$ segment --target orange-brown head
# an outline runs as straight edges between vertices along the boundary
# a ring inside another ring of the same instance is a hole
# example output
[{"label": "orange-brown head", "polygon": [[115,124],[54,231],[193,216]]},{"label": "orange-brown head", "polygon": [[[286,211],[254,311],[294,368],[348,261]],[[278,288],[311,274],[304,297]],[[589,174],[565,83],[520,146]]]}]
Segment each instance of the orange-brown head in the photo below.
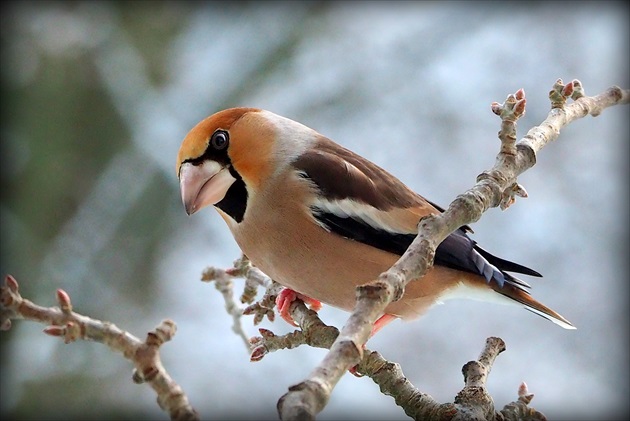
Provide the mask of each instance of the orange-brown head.
[{"label": "orange-brown head", "polygon": [[305,147],[315,132],[301,124],[264,110],[253,108],[231,108],[216,113],[201,121],[185,137],[178,153],[176,171],[179,178],[183,203],[189,215],[209,205],[215,205],[229,214],[243,212],[248,191],[255,190],[276,171],[284,166]]}]

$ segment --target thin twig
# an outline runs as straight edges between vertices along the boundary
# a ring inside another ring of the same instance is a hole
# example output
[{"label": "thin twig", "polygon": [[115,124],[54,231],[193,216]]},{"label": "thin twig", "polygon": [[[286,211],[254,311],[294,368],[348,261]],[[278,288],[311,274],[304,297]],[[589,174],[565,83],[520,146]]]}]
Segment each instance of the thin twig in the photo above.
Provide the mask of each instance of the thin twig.
[{"label": "thin twig", "polygon": [[154,331],[148,332],[145,342],[109,322],[105,322],[82,315],[73,311],[69,295],[61,289],[57,290],[57,300],[60,307],[42,307],[20,296],[18,283],[11,275],[7,275],[4,284],[0,289],[0,301],[2,305],[0,312],[0,325],[4,331],[11,327],[11,320],[23,319],[36,321],[48,325],[44,330],[46,334],[62,338],[66,344],[78,340],[89,340],[103,343],[114,351],[120,353],[134,364],[135,368],[132,378],[135,383],[148,383],[156,392],[159,406],[170,415],[172,420],[185,421],[199,420],[199,416],[189,403],[188,399],[182,388],[172,379],[162,364],[159,352],[160,346],[172,339],[176,331],[176,324],[170,320],[162,321]]}]

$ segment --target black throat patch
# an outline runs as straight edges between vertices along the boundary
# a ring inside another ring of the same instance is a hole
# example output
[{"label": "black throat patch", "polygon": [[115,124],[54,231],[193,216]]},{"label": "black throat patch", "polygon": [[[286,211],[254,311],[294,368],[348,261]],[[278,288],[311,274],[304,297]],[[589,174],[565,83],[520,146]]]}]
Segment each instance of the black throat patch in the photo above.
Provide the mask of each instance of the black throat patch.
[{"label": "black throat patch", "polygon": [[239,174],[230,166],[230,173],[236,180],[229,188],[223,199],[214,205],[216,207],[220,209],[227,214],[239,224],[243,221],[247,205],[248,195],[244,182]]}]

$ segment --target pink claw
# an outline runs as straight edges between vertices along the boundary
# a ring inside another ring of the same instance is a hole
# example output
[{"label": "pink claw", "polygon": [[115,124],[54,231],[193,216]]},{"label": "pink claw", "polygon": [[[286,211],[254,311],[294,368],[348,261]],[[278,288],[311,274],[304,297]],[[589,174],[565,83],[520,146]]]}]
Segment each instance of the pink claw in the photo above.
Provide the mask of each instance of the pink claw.
[{"label": "pink claw", "polygon": [[369,337],[371,338],[372,337],[379,331],[388,324],[397,318],[396,316],[389,314],[385,314],[380,317],[380,318],[376,320],[373,326]]},{"label": "pink claw", "polygon": [[[393,315],[389,314],[383,314],[380,318],[376,320],[371,330],[370,335],[368,339],[372,337],[379,331],[393,320],[397,319],[397,317]],[[356,366],[352,366],[348,371],[356,377],[363,377],[363,374],[359,373]],[[365,350],[365,343],[363,346]]]},{"label": "pink claw", "polygon": [[290,324],[297,327],[298,325],[289,313],[291,303],[297,299],[301,299],[303,301],[314,311],[318,311],[322,308],[322,304],[319,301],[306,296],[288,288],[283,288],[276,299],[276,306],[281,317]]}]

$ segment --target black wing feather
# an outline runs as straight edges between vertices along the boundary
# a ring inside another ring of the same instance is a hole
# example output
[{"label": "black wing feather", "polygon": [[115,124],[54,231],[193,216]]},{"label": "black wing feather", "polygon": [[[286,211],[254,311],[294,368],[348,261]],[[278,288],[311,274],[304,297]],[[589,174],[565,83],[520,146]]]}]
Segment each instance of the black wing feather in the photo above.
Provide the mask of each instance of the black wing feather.
[{"label": "black wing feather", "polygon": [[312,208],[314,217],[331,231],[342,236],[397,255],[402,255],[417,235],[414,234],[398,234],[375,228],[358,219],[347,217],[341,217],[314,207]]},{"label": "black wing feather", "polygon": [[[529,287],[527,283],[506,273],[507,271],[521,273],[534,276],[541,276],[538,272],[521,265],[497,257],[482,249],[460,228],[447,237],[437,248],[434,260],[435,264],[484,276],[488,282],[494,280],[501,286],[507,282],[520,288]],[[312,207],[313,215],[318,221],[330,231],[342,236],[400,256],[404,253],[416,236],[415,234],[406,234],[394,233],[373,227],[359,218],[347,217],[341,217],[317,207]]]},{"label": "black wing feather", "polygon": [[[437,210],[443,212],[443,208],[425,199],[408,189],[396,178],[373,163],[338,145],[323,136],[318,142],[317,148],[298,157],[292,164],[302,178],[309,179],[322,195],[329,200],[337,200],[350,199],[382,211],[398,208],[411,208],[417,206],[426,206],[426,201]],[[488,282],[495,280],[500,287],[506,282],[521,288],[529,285],[504,272],[509,271],[539,276],[538,272],[512,262],[494,256],[477,246],[475,242],[466,235],[466,231],[473,231],[467,226],[463,226],[446,238],[436,249],[434,264],[465,271],[484,276]],[[395,233],[374,227],[359,217],[337,215],[317,206],[312,206],[311,210],[313,215],[323,227],[339,235],[397,255],[402,255],[415,238],[417,234],[403,233]]]},{"label": "black wing feather", "polygon": [[488,252],[480,247],[475,242],[474,249],[491,263],[505,271],[524,274],[537,277],[543,277],[540,273],[534,270],[521,265],[514,262],[508,261],[493,255]]}]

